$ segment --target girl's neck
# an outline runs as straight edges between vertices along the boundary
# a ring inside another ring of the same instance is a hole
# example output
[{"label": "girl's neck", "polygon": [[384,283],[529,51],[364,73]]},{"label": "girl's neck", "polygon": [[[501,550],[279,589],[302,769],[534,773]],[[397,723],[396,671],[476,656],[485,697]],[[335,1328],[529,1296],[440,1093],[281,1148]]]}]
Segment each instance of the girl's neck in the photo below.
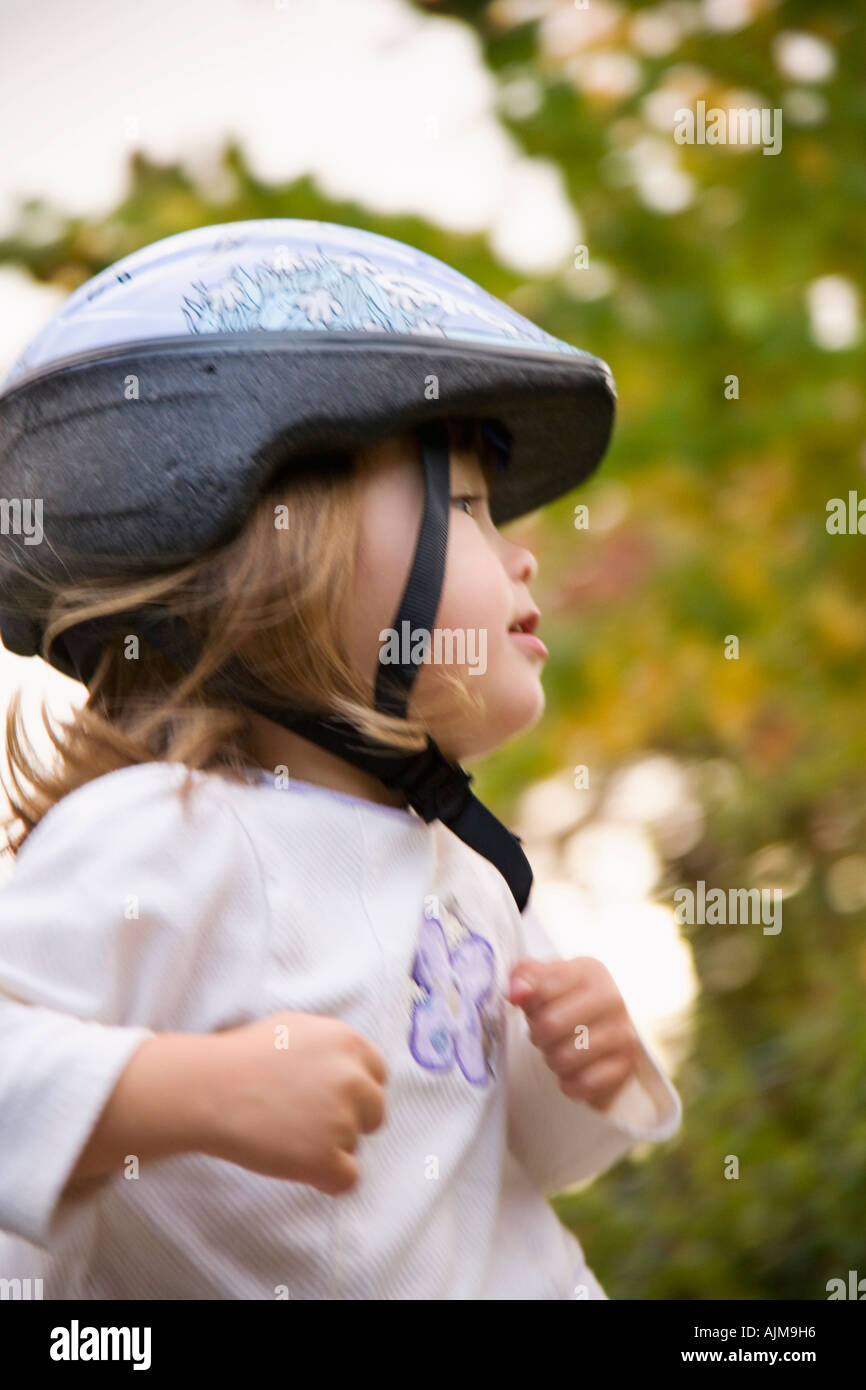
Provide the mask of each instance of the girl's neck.
[{"label": "girl's neck", "polygon": [[342,792],[383,805],[405,809],[409,806],[405,795],[397,789],[386,787],[379,779],[313,743],[257,714],[252,714],[248,743],[252,757],[260,767],[271,770],[284,766],[292,777],[335,791]]}]

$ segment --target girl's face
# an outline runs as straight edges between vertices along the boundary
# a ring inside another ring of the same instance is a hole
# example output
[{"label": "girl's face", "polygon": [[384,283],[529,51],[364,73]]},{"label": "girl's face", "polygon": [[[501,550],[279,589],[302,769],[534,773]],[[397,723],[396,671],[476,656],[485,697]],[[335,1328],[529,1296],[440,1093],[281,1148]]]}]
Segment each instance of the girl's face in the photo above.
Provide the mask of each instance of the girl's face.
[{"label": "girl's face", "polygon": [[[487,503],[489,477],[473,451],[452,451],[448,545],[442,593],[428,661],[421,665],[412,687],[409,715],[426,718],[431,734],[446,756],[458,762],[485,754],[538,721],[545,707],[540,676],[545,658],[508,630],[535,607],[527,587],[537,572],[537,563],[531,551],[506,539],[493,524]],[[386,644],[379,635],[394,624],[414,556],[424,500],[423,474],[417,445],[408,437],[380,441],[363,451],[362,491],[355,654],[363,670],[374,670]],[[481,704],[477,710],[464,706],[441,679],[443,670],[456,677]],[[437,657],[437,632],[442,640]]]}]

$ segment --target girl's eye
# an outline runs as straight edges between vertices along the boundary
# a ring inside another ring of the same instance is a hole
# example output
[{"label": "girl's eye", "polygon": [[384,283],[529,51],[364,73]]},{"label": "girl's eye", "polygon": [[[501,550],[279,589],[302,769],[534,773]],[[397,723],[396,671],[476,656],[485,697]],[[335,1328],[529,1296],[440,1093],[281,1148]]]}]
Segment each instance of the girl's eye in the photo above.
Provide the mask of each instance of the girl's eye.
[{"label": "girl's eye", "polygon": [[470,504],[467,514],[471,516],[474,516],[471,506],[472,503],[482,500],[478,495],[463,495],[451,498],[451,502],[466,503]]}]

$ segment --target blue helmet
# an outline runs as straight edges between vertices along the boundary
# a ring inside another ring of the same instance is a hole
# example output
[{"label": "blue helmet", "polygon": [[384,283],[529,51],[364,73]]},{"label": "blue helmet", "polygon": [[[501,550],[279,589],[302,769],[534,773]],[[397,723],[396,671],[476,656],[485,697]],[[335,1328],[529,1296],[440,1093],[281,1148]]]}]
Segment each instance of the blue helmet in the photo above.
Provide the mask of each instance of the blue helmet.
[{"label": "blue helmet", "polygon": [[[0,553],[0,637],[13,653],[43,656],[60,670],[88,682],[113,630],[129,631],[133,617],[141,634],[187,670],[195,658],[191,634],[145,610],[68,630],[43,652],[45,587],[105,574],[153,573],[232,539],[276,475],[335,450],[350,450],[389,433],[417,432],[427,492],[416,552],[395,626],[434,629],[447,548],[449,463],[445,416],[480,416],[500,454],[500,469],[489,490],[491,517],[498,526],[563,495],[593,472],[607,450],[617,394],[606,362],[547,333],[445,263],[394,239],[338,224],[277,218],[204,227],[165,238],[118,261],[78,288],[25,349],[0,387],[0,496],[41,501],[43,545],[9,534]],[[248,679],[242,702],[399,787],[427,821],[438,816],[503,870],[522,911],[532,878],[517,841],[469,791],[470,775],[444,758],[431,738],[425,753],[408,755],[364,739],[333,716],[313,718],[248,697]],[[379,666],[375,707],[405,717],[411,685],[419,666]],[[228,694],[239,688],[226,670],[211,682]]]}]

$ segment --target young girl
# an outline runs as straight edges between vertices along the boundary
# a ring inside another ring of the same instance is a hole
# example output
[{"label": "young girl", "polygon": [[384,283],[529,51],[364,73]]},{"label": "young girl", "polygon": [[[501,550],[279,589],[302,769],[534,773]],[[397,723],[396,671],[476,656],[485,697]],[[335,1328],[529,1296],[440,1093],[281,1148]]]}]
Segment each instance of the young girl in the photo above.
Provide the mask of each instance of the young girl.
[{"label": "young girl", "polygon": [[6,723],[17,856],[0,903],[0,1278],[41,1281],[45,1299],[570,1299],[607,1297],[546,1196],[603,1171],[641,1140],[666,1140],[680,1127],[681,1104],[600,961],[560,958],[531,909],[531,871],[518,841],[473,795],[460,761],[480,757],[538,721],[544,708],[532,555],[498,527],[573,488],[600,463],[613,424],[614,388],[607,364],[548,335],[445,265],[390,239],[339,226],[277,219],[183,232],[135,253],[79,288],[17,363],[0,394],[0,493],[21,503],[0,562],[0,631],[6,646],[84,680],[89,698],[67,723],[48,723],[57,758],[43,767],[25,737],[17,698]]}]

